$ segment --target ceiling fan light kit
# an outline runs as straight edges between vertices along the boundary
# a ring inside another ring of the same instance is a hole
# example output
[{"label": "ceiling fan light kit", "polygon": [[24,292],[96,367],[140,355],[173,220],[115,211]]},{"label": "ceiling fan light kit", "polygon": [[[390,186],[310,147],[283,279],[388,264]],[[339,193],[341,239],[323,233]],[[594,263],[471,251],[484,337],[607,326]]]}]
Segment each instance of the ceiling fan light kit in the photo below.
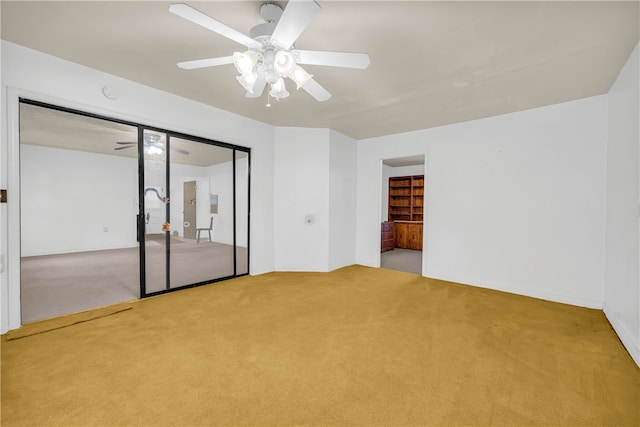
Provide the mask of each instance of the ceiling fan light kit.
[{"label": "ceiling fan light kit", "polygon": [[289,96],[284,79],[288,78],[296,83],[296,89],[303,89],[318,101],[322,102],[331,98],[331,94],[313,79],[314,76],[302,68],[299,64],[309,64],[360,69],[366,69],[370,62],[368,55],[363,53],[352,53],[297,50],[293,47],[294,43],[321,8],[314,0],[289,0],[284,12],[277,3],[265,3],[261,6],[260,13],[265,22],[254,26],[247,36],[185,4],[172,4],[169,9],[172,13],[239,43],[247,47],[247,51],[234,53],[229,57],[211,58],[177,63],[179,68],[194,69],[228,64],[233,63],[239,74],[236,79],[246,91],[246,96],[250,98],[260,97],[269,84],[268,95],[279,101]]},{"label": "ceiling fan light kit", "polygon": [[255,73],[246,73],[236,77],[238,81],[245,89],[248,93],[253,94],[254,92],[254,87],[257,80],[257,74]]}]

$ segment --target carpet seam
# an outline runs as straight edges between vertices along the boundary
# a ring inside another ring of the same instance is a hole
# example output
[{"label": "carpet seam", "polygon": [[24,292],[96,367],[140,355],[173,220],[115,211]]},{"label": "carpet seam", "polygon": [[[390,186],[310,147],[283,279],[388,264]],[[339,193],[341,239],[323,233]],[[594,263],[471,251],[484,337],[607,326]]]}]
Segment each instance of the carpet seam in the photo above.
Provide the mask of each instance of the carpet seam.
[{"label": "carpet seam", "polygon": [[69,324],[40,331],[16,337],[12,337],[8,336],[6,338],[7,341],[16,340],[33,336],[49,332],[56,330],[62,329],[79,324],[84,323],[106,317],[126,311],[130,310],[134,307],[126,307],[103,315],[90,318],[89,319],[79,320]]}]

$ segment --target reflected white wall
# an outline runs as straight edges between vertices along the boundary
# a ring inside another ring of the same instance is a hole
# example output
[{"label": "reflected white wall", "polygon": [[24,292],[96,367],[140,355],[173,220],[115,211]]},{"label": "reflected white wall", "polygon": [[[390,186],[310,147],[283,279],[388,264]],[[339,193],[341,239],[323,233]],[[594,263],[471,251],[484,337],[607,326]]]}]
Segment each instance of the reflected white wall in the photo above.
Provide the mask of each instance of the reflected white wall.
[{"label": "reflected white wall", "polygon": [[[212,236],[213,241],[233,245],[234,214],[233,205],[234,196],[233,191],[233,165],[231,161],[207,167],[205,172],[209,178],[209,190],[212,195],[218,196],[218,213],[213,215],[214,221]],[[245,246],[248,239],[247,232],[247,206],[248,184],[248,159],[244,157],[236,160],[236,187],[238,191],[236,195],[236,208],[238,213],[236,223],[236,241],[239,246]]]},{"label": "reflected white wall", "polygon": [[21,149],[21,171],[22,175],[21,198],[21,256],[28,256],[131,247],[136,246],[136,216],[138,209],[137,159],[22,144]]}]

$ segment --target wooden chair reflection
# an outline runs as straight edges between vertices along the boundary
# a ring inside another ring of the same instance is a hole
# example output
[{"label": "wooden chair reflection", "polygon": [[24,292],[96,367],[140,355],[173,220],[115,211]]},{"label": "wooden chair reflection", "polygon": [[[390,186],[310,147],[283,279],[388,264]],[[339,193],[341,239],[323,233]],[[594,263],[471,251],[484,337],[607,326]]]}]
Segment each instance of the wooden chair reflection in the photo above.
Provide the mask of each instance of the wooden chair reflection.
[{"label": "wooden chair reflection", "polygon": [[200,240],[200,235],[202,231],[207,231],[210,243],[211,241],[212,243],[211,233],[213,226],[213,216],[211,216],[210,220],[210,224],[208,228],[197,228],[196,231],[196,239],[198,244]]}]

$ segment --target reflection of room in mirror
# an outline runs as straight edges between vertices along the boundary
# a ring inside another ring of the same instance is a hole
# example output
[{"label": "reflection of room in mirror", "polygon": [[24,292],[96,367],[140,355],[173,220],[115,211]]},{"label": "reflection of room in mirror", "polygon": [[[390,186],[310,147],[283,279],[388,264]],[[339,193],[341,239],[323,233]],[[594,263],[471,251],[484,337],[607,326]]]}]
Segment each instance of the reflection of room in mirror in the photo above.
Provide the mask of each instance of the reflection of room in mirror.
[{"label": "reflection of room in mirror", "polygon": [[[247,221],[248,211],[248,153],[236,150],[236,215],[234,219],[233,169],[234,149],[202,141],[174,137],[167,131],[143,129],[143,181],[139,184],[138,127],[22,102],[20,106],[21,205],[21,304],[23,322],[27,322],[137,298],[141,295],[140,246],[144,248],[146,294],[177,287],[208,282],[221,278],[248,273]],[[191,234],[185,233],[184,202],[195,208]],[[193,182],[193,196],[186,196],[184,186]],[[233,236],[234,226],[238,230],[235,248]],[[42,220],[42,210],[47,210],[47,221]]]}]

